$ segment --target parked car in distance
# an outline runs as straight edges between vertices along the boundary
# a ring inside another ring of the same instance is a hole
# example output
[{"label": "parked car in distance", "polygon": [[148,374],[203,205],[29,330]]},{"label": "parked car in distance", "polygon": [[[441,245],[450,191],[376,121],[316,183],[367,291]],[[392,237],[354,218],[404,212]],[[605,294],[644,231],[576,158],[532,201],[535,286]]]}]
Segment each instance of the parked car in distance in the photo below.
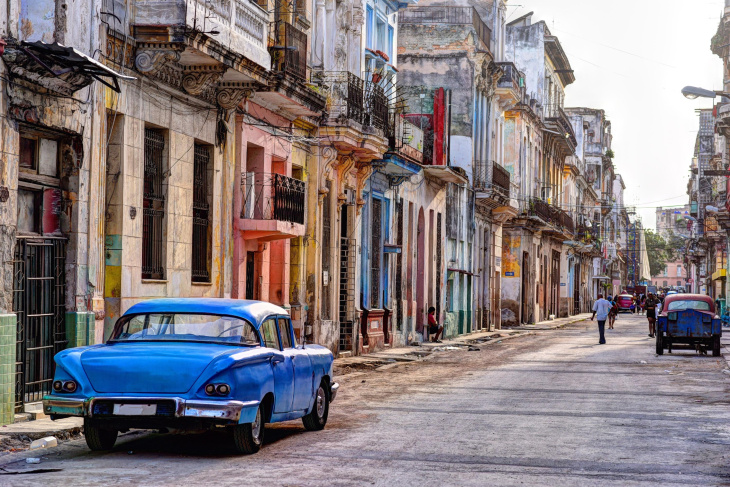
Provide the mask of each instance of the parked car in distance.
[{"label": "parked car in distance", "polygon": [[720,356],[720,342],[722,331],[722,323],[720,317],[715,314],[715,305],[711,297],[703,295],[691,294],[675,294],[666,296],[656,324],[656,353],[661,356],[665,348],[671,353],[673,344],[688,344],[696,346],[699,352],[711,347],[713,356]]},{"label": "parked car in distance", "polygon": [[83,417],[87,445],[93,450],[107,450],[112,448],[119,432],[134,428],[199,430],[221,428],[229,429],[235,448],[241,453],[256,453],[263,443],[265,424],[302,418],[306,430],[322,430],[326,424],[330,405],[340,386],[332,380],[333,355],[328,348],[315,345],[298,345],[286,310],[266,302],[223,299],[158,299],[141,302],[132,307],[118,320],[108,343],[65,350],[55,355],[56,367],[52,393],[44,398],[44,412],[53,419],[71,416]]},{"label": "parked car in distance", "polygon": [[626,311],[630,312],[632,308],[633,302],[633,296],[626,294],[621,294],[616,297],[615,300],[619,308],[619,312]]}]

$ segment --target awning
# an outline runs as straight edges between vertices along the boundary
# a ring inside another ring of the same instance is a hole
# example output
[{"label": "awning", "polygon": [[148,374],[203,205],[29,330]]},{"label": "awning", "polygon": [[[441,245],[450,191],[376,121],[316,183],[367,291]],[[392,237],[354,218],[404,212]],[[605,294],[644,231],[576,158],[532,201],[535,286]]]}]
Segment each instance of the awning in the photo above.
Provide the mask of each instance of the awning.
[{"label": "awning", "polygon": [[467,176],[463,175],[456,171],[451,167],[447,166],[424,166],[423,169],[426,175],[430,176],[443,182],[450,182],[458,184],[467,184],[469,181]]},{"label": "awning", "polygon": [[22,41],[13,45],[9,44],[3,55],[3,59],[14,75],[21,77],[51,90],[69,95],[89,85],[96,79],[116,92],[120,93],[119,79],[132,80],[136,78],[120,74],[92,58],[71,47],[67,47],[57,43],[50,44],[39,41],[31,42]]},{"label": "awning", "polygon": [[611,278],[607,276],[594,276],[593,279],[602,280],[611,280]]},{"label": "awning", "polygon": [[387,153],[382,160],[374,160],[373,164],[377,171],[387,176],[391,187],[396,187],[409,180],[414,176],[421,172],[422,168],[421,165],[404,159],[396,154]]}]

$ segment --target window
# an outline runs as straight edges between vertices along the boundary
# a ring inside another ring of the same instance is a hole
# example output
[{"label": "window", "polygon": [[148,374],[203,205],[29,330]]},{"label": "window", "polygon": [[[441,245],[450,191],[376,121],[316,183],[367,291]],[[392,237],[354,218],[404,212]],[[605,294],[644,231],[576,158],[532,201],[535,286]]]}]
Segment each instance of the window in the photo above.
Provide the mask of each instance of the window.
[{"label": "window", "polygon": [[677,281],[677,286],[682,286],[682,282],[681,281]]},{"label": "window", "polygon": [[39,228],[41,201],[41,192],[18,188],[17,213],[17,231],[22,234],[35,233],[40,233]]},{"label": "window", "polygon": [[389,56],[391,65],[395,63],[394,56],[395,55],[394,50],[394,30],[393,26],[388,25],[388,41],[386,54]]},{"label": "window", "polygon": [[682,275],[682,267],[683,266],[679,265],[677,267],[677,277],[681,277]]},{"label": "window", "polygon": [[671,302],[668,306],[667,311],[677,311],[690,309],[697,310],[710,311],[710,304],[704,301],[692,300],[683,300],[679,301],[675,301]]},{"label": "window", "polygon": [[292,348],[292,337],[291,333],[290,320],[287,318],[279,318],[278,321],[279,327],[282,343],[283,349]]},{"label": "window", "polygon": [[265,321],[261,326],[260,330],[264,341],[264,347],[269,348],[280,350],[279,339],[275,320],[273,318]]},{"label": "window", "polygon": [[667,287],[668,285],[668,281],[664,280],[662,285],[663,287]]},{"label": "window", "polygon": [[143,206],[142,279],[164,279],[165,275],[163,231],[165,197],[163,192],[164,174],[163,162],[165,145],[163,134],[159,131],[146,128],[144,143],[144,173]]},{"label": "window", "polygon": [[23,170],[28,170],[35,171],[37,168],[37,151],[38,143],[37,139],[26,137],[20,137],[20,150],[19,167]]},{"label": "window", "polygon": [[194,167],[192,245],[192,282],[210,282],[210,252],[211,248],[210,241],[211,236],[210,221],[210,198],[211,190],[210,165],[211,151],[209,146],[194,144]]},{"label": "window", "polygon": [[374,49],[373,40],[373,31],[374,11],[372,7],[368,6],[367,5],[366,24],[366,47],[371,48],[369,49]]},{"label": "window", "polygon": [[386,48],[386,22],[384,18],[377,16],[376,21],[376,50],[384,51]]},{"label": "window", "polygon": [[253,346],[260,346],[259,337],[252,325],[248,322],[239,318],[218,315],[204,314],[172,313],[149,313],[122,318],[115,329],[113,339],[115,341],[149,340],[160,341],[195,341],[220,342]]}]

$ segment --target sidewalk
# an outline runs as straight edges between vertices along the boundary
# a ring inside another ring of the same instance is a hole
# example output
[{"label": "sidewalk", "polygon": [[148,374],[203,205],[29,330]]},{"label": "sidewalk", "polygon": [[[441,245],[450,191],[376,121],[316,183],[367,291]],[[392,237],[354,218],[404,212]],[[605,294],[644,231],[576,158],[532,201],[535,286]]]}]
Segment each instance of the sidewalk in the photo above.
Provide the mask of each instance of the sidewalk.
[{"label": "sidewalk", "polygon": [[365,355],[339,358],[335,359],[335,367],[361,367],[370,364],[375,365],[379,364],[387,367],[389,362],[393,367],[399,362],[417,361],[426,358],[434,352],[460,348],[481,347],[494,343],[532,333],[536,331],[556,329],[577,322],[590,319],[591,313],[583,313],[575,316],[540,322],[532,325],[525,325],[517,327],[510,327],[488,332],[475,332],[450,339],[445,339],[440,343],[423,342],[418,346],[391,348]]},{"label": "sidewalk", "polygon": [[[542,322],[534,324],[486,332],[476,332],[435,343],[425,342],[417,346],[403,347],[385,350],[367,355],[335,359],[335,367],[343,371],[353,368],[358,369],[394,367],[401,363],[423,360],[435,352],[460,349],[467,350],[480,349],[485,346],[521,336],[532,334],[536,331],[555,329],[590,318],[591,314],[582,314],[571,317]],[[67,439],[80,435],[83,422],[83,418],[69,418],[53,421],[48,417],[31,421],[20,422],[0,427],[0,451],[15,448],[26,448],[30,441],[48,436],[54,436],[59,439]]]}]

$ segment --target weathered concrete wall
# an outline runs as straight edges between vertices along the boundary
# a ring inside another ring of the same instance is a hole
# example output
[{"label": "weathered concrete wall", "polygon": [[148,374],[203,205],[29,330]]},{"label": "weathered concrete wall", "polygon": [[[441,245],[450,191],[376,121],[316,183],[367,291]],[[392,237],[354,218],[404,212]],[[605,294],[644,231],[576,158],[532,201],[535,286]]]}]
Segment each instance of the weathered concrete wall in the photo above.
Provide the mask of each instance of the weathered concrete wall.
[{"label": "weathered concrete wall", "polygon": [[545,80],[546,68],[545,43],[544,39],[545,33],[545,26],[544,21],[526,26],[507,25],[505,56],[507,60],[515,63],[518,69],[525,73],[527,90],[531,97],[537,99],[540,104],[546,103],[545,96]]}]

